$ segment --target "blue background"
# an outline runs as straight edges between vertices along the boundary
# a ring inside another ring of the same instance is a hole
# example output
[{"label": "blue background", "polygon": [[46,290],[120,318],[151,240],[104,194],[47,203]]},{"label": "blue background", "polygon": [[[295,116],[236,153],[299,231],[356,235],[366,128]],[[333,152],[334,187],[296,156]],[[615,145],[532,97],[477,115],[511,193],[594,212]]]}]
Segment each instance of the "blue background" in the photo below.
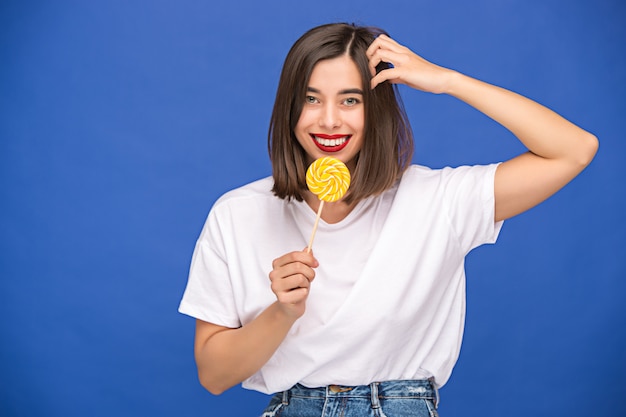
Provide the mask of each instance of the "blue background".
[{"label": "blue background", "polygon": [[[282,62],[291,44],[307,29],[318,24],[342,20],[379,26],[426,58],[526,95],[552,108],[600,137],[600,154],[580,177],[544,204],[507,222],[497,245],[478,248],[468,258],[468,308],[466,334],[459,362],[443,391],[442,416],[626,415],[626,343],[625,178],[626,14],[623,0],[335,1],[297,2],[287,1],[1,1],[0,6],[0,416],[256,416],[268,400],[266,396],[237,387],[216,398],[197,384],[192,345],[195,321],[177,313],[195,240],[213,201],[225,191],[271,173],[266,150],[267,127]],[[503,161],[523,149],[507,131],[473,109],[451,98],[401,89],[417,137],[415,162],[435,167]]]}]

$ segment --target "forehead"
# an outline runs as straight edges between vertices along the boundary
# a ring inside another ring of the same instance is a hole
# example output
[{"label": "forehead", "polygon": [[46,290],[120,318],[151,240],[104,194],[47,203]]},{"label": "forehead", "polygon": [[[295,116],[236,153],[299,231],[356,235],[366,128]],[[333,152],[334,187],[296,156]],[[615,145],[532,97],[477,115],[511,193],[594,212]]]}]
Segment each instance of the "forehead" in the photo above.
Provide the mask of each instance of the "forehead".
[{"label": "forehead", "polygon": [[337,88],[344,89],[349,87],[354,88],[360,88],[362,84],[362,80],[360,72],[355,62],[348,55],[343,55],[339,57],[320,61],[314,66],[309,79],[308,86],[320,90]]}]

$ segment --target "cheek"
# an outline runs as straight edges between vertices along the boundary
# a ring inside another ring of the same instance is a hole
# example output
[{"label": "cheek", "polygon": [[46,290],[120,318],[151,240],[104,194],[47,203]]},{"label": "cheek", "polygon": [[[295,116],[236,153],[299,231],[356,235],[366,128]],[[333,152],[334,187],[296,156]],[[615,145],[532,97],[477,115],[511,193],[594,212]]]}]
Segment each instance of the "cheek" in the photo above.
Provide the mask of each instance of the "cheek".
[{"label": "cheek", "polygon": [[311,116],[309,111],[307,111],[303,109],[296,125],[296,130],[305,129],[310,123]]},{"label": "cheek", "polygon": [[363,130],[365,125],[365,120],[364,113],[365,112],[362,111],[358,112],[354,112],[354,113],[350,115],[349,121],[353,128]]},{"label": "cheek", "polygon": [[295,125],[294,133],[297,139],[301,144],[306,143],[306,139],[308,138],[308,133],[310,122],[307,117],[307,114],[303,111],[301,114],[297,124]]}]

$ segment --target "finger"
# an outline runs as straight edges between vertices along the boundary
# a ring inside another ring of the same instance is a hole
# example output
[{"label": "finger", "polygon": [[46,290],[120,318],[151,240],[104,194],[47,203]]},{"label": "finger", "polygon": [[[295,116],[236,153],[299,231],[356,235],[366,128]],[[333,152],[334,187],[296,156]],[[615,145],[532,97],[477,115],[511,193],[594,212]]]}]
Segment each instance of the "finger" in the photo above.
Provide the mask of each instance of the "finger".
[{"label": "finger", "polygon": [[309,288],[299,288],[288,292],[284,292],[277,295],[277,299],[280,303],[285,304],[297,304],[302,302],[306,300],[308,296],[309,292]]},{"label": "finger", "polygon": [[373,77],[377,75],[377,68],[379,64],[384,62],[389,64],[390,68],[385,68],[379,72],[384,72],[394,68],[397,66],[399,61],[402,61],[402,55],[394,52],[378,49],[372,56],[369,61],[369,65],[370,71]]},{"label": "finger", "polygon": [[274,280],[271,285],[272,291],[279,297],[282,293],[286,293],[302,288],[310,289],[310,282],[305,276],[301,275],[294,275],[278,280]]},{"label": "finger", "polygon": [[381,49],[388,50],[399,53],[405,50],[406,48],[391,38],[385,35],[380,35],[372,42],[366,51],[366,55],[368,58],[374,55],[376,51]]},{"label": "finger", "polygon": [[384,35],[381,35],[375,39],[369,46],[366,51],[366,57],[371,58],[376,50],[380,48],[380,44],[381,42],[379,39]]},{"label": "finger", "polygon": [[270,281],[283,279],[289,276],[299,274],[304,276],[311,282],[315,277],[315,271],[312,269],[317,266],[317,261],[309,254],[305,254],[304,260],[309,264],[294,260],[302,257],[297,254],[293,253],[277,259],[273,262],[274,268],[269,274]]},{"label": "finger", "polygon": [[[383,49],[378,49],[371,57],[369,60],[369,66],[372,76],[376,75],[378,66],[381,62],[388,63],[392,68],[397,67],[405,63],[407,59],[406,55],[401,53],[389,50]],[[386,70],[389,68],[385,68],[381,72]]]},{"label": "finger", "polygon": [[391,63],[395,65],[406,60],[409,55],[407,52],[388,49],[377,49],[371,56],[369,59],[371,64],[377,64],[381,62],[386,62]]},{"label": "finger", "polygon": [[312,253],[308,253],[305,251],[295,251],[284,255],[276,259],[272,263],[272,268],[275,269],[293,262],[301,262],[313,268],[318,266],[318,263]]},{"label": "finger", "polygon": [[396,75],[397,72],[395,68],[392,68],[381,71],[372,78],[370,84],[372,90],[378,85],[386,81],[396,84],[398,78]]},{"label": "finger", "polygon": [[370,57],[370,56],[374,54],[376,50],[383,48],[388,47],[392,44],[389,43],[390,38],[383,34],[381,34],[371,43],[366,51],[366,56]]},{"label": "finger", "polygon": [[270,278],[271,280],[274,273],[273,279],[283,279],[287,277],[297,275],[301,275],[310,281],[314,280],[315,274],[314,270],[310,267],[306,265],[299,262],[295,262],[286,265],[270,273]]}]

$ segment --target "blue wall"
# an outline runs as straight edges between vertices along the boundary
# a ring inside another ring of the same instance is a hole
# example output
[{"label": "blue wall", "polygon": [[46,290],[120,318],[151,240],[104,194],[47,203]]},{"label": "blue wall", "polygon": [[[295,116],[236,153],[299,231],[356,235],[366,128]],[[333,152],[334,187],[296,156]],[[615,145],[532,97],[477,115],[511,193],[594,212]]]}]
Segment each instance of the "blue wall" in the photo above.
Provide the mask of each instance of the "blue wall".
[{"label": "blue wall", "polygon": [[[194,321],[177,313],[194,242],[212,203],[223,191],[270,174],[266,148],[266,132],[282,60],[295,39],[308,28],[321,23],[346,20],[380,26],[427,59],[520,92],[555,109],[600,137],[601,151],[587,171],[545,204],[507,222],[497,245],[479,248],[468,258],[468,322],[461,357],[450,382],[443,390],[442,416],[619,415],[626,413],[626,264],[625,181],[626,13],[622,0],[332,1],[148,1],[3,1],[0,5],[0,416],[146,416],[257,415],[268,399],[237,387],[217,398],[202,389],[196,379],[192,348]],[[508,132],[472,109],[448,97],[432,96],[402,89],[417,138],[415,162],[435,166],[502,161],[522,150]]]}]

